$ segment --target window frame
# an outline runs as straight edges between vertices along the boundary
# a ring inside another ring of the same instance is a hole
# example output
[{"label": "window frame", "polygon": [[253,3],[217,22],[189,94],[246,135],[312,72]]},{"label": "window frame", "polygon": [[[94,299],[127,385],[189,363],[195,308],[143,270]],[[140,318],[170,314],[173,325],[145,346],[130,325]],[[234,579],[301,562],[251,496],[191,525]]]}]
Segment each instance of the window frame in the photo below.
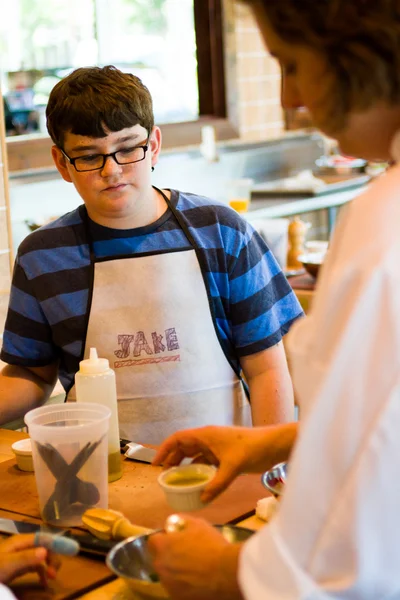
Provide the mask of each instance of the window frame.
[{"label": "window frame", "polygon": [[201,140],[201,128],[205,125],[214,125],[217,140],[225,140],[239,137],[238,129],[230,112],[228,98],[226,68],[226,47],[228,0],[194,0],[194,17],[198,67],[197,71],[199,95],[199,119],[192,121],[161,124],[160,126],[163,136],[163,148],[170,148],[198,144]]},{"label": "window frame", "polygon": [[227,42],[228,30],[233,28],[233,18],[231,0],[194,0],[194,12],[197,55],[197,75],[199,90],[199,118],[195,121],[190,121],[179,123],[166,123],[160,126],[163,136],[163,148],[172,148],[201,143],[201,128],[205,125],[212,125],[215,129],[217,140],[226,140],[239,137],[237,124],[229,98],[228,79],[226,53],[229,46]]},{"label": "window frame", "polygon": [[[186,146],[198,145],[201,141],[201,130],[204,125],[211,125],[215,128],[216,139],[221,141],[238,138],[237,100],[234,82],[235,76],[234,67],[226,60],[233,45],[233,36],[229,34],[234,30],[233,0],[194,0],[195,30],[198,66],[199,104],[199,118],[192,121],[160,124],[163,140],[163,149],[173,149]],[[50,153],[52,143],[48,134],[28,134],[28,135],[6,137],[10,171],[42,168],[46,169],[54,167]]]}]

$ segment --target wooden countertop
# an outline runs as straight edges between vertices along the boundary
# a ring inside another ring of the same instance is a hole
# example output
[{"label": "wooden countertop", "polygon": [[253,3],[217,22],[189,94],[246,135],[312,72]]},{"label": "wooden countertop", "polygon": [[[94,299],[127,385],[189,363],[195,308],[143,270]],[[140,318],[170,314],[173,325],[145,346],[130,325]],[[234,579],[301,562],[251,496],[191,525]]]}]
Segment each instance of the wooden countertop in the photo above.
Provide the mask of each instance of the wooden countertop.
[{"label": "wooden countertop", "polygon": [[[44,600],[50,597],[54,600],[64,600],[81,597],[87,600],[101,600],[105,599],[124,600],[126,592],[125,583],[119,579],[115,579],[103,562],[79,556],[74,558],[63,558],[62,567],[56,580],[50,584],[51,594],[38,586],[36,575],[26,575],[15,581],[11,587],[19,600],[31,599]],[[166,517],[173,512],[167,505],[162,490],[158,487],[157,478],[161,468],[125,459],[123,463],[123,478],[109,485],[109,508],[123,512],[133,523],[153,528],[162,528]],[[0,509],[0,516],[17,519],[39,521],[40,517],[34,474],[20,471],[17,467],[11,448],[11,443],[28,435],[23,433],[0,429],[0,478],[1,482]],[[213,523],[241,522],[241,525],[255,529],[260,528],[264,523],[252,515],[254,511],[257,500],[267,495],[258,475],[242,475],[220,497],[204,509],[192,513],[204,518]],[[130,599],[135,599],[130,592]]]},{"label": "wooden countertop", "polygon": [[367,189],[367,184],[362,186],[344,191],[334,192],[318,196],[310,196],[299,198],[285,198],[278,196],[274,199],[273,198],[253,200],[250,205],[250,210],[242,215],[247,220],[251,223],[254,219],[285,217],[311,212],[317,210],[321,210],[333,207],[338,207],[350,201]]},{"label": "wooden countertop", "polygon": [[14,455],[11,449],[11,445],[16,441],[28,437],[26,433],[17,432],[12,430],[0,429],[0,463],[14,458]]}]

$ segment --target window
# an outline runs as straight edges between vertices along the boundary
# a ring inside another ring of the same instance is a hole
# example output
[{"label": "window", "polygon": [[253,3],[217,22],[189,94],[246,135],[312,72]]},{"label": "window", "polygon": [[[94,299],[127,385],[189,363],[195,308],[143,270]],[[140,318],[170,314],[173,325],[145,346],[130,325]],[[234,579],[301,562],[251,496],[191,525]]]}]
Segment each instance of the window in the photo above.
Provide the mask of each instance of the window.
[{"label": "window", "polygon": [[[153,97],[156,122],[163,126],[164,138],[174,134],[176,144],[189,142],[199,127],[199,119],[210,118],[226,121],[226,108],[224,78],[221,0],[67,0],[12,0],[0,0],[0,8],[7,17],[0,20],[0,39],[1,63],[4,95],[15,124],[22,130],[37,127],[42,129],[44,120],[40,121],[49,93],[57,80],[79,66],[113,64],[121,69],[138,75],[149,89]],[[36,124],[30,113],[36,111],[39,116]],[[183,122],[186,126],[179,129],[170,125]]]}]

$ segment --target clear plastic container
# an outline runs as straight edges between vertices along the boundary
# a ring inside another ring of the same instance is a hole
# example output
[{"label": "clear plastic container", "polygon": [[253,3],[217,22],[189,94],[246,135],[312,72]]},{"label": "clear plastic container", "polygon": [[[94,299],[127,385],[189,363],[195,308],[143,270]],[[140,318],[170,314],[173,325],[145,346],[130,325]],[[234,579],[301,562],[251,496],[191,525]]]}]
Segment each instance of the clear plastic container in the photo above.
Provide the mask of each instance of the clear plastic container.
[{"label": "clear plastic container", "polygon": [[115,372],[109,366],[109,361],[103,358],[99,358],[95,348],[90,348],[90,354],[89,358],[80,362],[80,370],[75,374],[76,397],[78,403],[85,402],[93,402],[101,404],[110,408],[111,412],[108,441],[108,481],[111,482],[119,479],[122,475],[122,463],[120,451],[120,442]]},{"label": "clear plastic container", "polygon": [[91,403],[69,403],[62,405],[48,405],[29,411],[25,416],[25,422],[29,430],[32,446],[33,461],[41,515],[45,522],[62,527],[78,526],[82,524],[82,514],[90,507],[108,508],[108,471],[107,467],[108,429],[111,410],[107,406]]}]

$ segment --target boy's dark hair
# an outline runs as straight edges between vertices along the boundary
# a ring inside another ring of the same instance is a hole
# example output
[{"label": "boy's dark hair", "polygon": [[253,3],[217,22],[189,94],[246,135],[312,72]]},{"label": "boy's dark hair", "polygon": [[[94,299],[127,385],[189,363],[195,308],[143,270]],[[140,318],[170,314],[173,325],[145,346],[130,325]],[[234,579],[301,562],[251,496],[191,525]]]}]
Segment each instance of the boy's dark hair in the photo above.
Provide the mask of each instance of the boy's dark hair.
[{"label": "boy's dark hair", "polygon": [[106,137],[110,131],[115,132],[138,124],[144,127],[150,135],[154,124],[154,116],[151,95],[140,79],[132,74],[122,72],[114,66],[109,65],[104,67],[87,67],[77,69],[57,83],[51,92],[46,110],[48,133],[57,147],[63,148],[65,134],[69,132],[74,134],[92,137]]}]

